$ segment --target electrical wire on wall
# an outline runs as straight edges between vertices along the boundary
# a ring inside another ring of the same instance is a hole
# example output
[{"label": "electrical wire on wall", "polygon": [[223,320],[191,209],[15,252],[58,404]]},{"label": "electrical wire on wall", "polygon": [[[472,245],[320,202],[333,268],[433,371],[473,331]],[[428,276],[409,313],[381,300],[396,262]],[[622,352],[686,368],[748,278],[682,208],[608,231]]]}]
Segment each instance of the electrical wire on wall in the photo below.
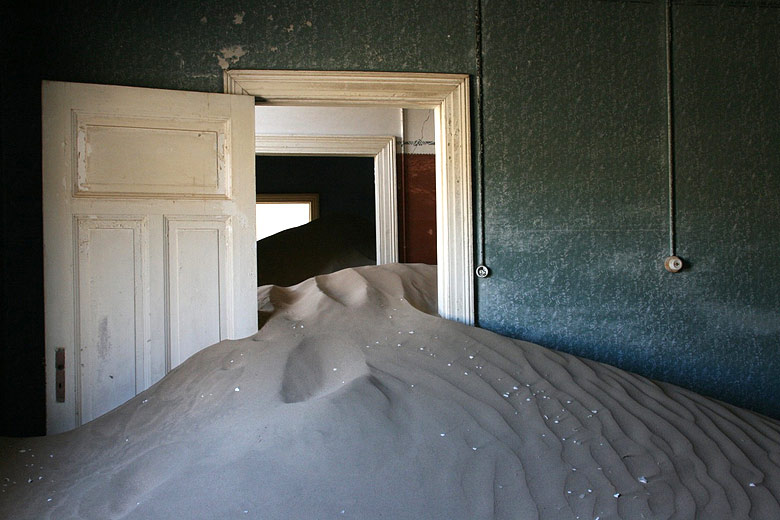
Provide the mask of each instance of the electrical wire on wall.
[{"label": "electrical wire on wall", "polygon": [[490,271],[486,264],[485,255],[485,208],[484,185],[484,142],[483,131],[484,127],[483,110],[483,56],[482,33],[482,0],[476,0],[475,7],[475,47],[476,75],[475,88],[477,111],[477,137],[476,141],[477,153],[478,174],[475,189],[478,209],[476,213],[476,236],[477,251],[476,260],[477,264],[476,275],[481,278],[489,277]]},{"label": "electrical wire on wall", "polygon": [[672,23],[672,0],[666,0],[665,20],[666,40],[666,81],[667,103],[667,141],[668,193],[668,222],[669,244],[669,255],[665,260],[664,265],[667,271],[675,273],[683,269],[683,262],[676,254],[676,218],[675,195],[675,163],[674,134],[673,74],[672,51],[673,38]]}]

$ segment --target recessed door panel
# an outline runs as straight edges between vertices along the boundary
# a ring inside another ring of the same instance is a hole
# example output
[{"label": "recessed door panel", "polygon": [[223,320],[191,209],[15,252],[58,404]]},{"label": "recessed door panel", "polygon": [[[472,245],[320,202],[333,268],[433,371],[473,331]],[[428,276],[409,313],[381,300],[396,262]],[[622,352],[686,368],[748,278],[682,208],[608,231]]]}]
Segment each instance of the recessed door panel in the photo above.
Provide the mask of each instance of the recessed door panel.
[{"label": "recessed door panel", "polygon": [[75,141],[78,148],[75,196],[103,197],[107,196],[185,198],[229,198],[230,175],[230,134],[227,120],[142,118],[119,115],[97,115],[74,112]]},{"label": "recessed door panel", "polygon": [[149,335],[148,322],[145,318],[148,304],[144,299],[148,283],[145,223],[143,218],[114,219],[77,217],[75,221],[77,230],[77,265],[78,281],[77,302],[78,318],[77,337],[79,372],[78,399],[82,423],[91,420],[127,401],[145,386],[145,375],[149,373],[144,348]]},{"label": "recessed door panel", "polygon": [[232,245],[230,229],[230,219],[226,217],[166,217],[168,262],[167,282],[168,298],[170,368],[174,368],[202,348],[225,338],[233,318],[230,304],[232,289],[232,278],[228,272],[232,255]]}]

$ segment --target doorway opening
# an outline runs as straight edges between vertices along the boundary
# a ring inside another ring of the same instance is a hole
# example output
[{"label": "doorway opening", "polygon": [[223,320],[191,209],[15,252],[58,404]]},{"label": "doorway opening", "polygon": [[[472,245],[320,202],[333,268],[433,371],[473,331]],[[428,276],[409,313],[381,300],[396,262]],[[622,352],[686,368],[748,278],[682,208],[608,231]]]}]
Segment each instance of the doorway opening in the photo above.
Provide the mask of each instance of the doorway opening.
[{"label": "doorway opening", "polygon": [[255,134],[255,156],[316,156],[367,157],[373,159],[374,183],[376,264],[381,264],[397,262],[399,258],[398,245],[398,222],[395,137],[389,136],[295,135],[275,135]]},{"label": "doorway opening", "polygon": [[225,70],[224,75],[224,92],[254,96],[258,104],[273,106],[343,106],[422,108],[434,110],[436,161],[436,212],[438,304],[439,314],[443,317],[470,324],[474,324],[473,254],[469,80],[468,75],[458,74],[309,71]]},{"label": "doorway opening", "polygon": [[[274,156],[256,155],[256,186],[258,200],[270,200],[279,210],[298,210],[297,220],[286,225],[278,214],[258,223],[261,228],[267,225],[278,229],[277,233],[265,237],[257,241],[257,286],[270,285],[291,286],[318,275],[326,274],[350,267],[376,264],[375,206],[374,165],[371,157],[303,156]],[[308,200],[316,200],[318,216],[313,220]],[[303,191],[312,193],[296,196],[290,194]]]}]

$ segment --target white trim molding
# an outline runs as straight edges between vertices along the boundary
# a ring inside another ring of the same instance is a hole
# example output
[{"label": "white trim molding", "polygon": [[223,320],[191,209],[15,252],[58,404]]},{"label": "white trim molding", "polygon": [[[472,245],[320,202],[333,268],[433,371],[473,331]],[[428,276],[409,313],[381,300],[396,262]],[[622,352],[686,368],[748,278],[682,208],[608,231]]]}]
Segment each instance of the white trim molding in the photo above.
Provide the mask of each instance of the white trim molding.
[{"label": "white trim molding", "polygon": [[395,137],[389,136],[301,136],[279,135],[255,135],[255,149],[257,155],[337,156],[374,157],[375,208],[376,222],[376,254],[377,264],[382,264],[398,262],[399,257],[398,238],[398,224]]},{"label": "white trim molding", "polygon": [[402,108],[426,108],[435,110],[436,140],[438,304],[439,314],[443,317],[470,324],[474,323],[473,255],[469,86],[468,75],[458,74],[312,71],[225,70],[223,74],[225,93],[254,95],[257,103],[265,105],[296,106],[380,106]]}]

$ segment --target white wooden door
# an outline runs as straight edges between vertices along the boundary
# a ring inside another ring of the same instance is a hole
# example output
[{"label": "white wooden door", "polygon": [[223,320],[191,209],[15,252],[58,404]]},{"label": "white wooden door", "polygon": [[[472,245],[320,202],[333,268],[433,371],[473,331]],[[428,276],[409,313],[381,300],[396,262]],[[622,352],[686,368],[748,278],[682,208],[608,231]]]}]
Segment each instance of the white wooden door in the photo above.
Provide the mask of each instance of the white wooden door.
[{"label": "white wooden door", "polygon": [[[55,82],[42,83],[43,138],[43,190],[47,429],[50,434],[72,429],[116,407],[162,378],[166,373],[199,350],[222,339],[245,337],[257,330],[255,219],[254,132],[254,98],[245,96]],[[56,372],[57,351],[64,355],[64,371]]]}]

